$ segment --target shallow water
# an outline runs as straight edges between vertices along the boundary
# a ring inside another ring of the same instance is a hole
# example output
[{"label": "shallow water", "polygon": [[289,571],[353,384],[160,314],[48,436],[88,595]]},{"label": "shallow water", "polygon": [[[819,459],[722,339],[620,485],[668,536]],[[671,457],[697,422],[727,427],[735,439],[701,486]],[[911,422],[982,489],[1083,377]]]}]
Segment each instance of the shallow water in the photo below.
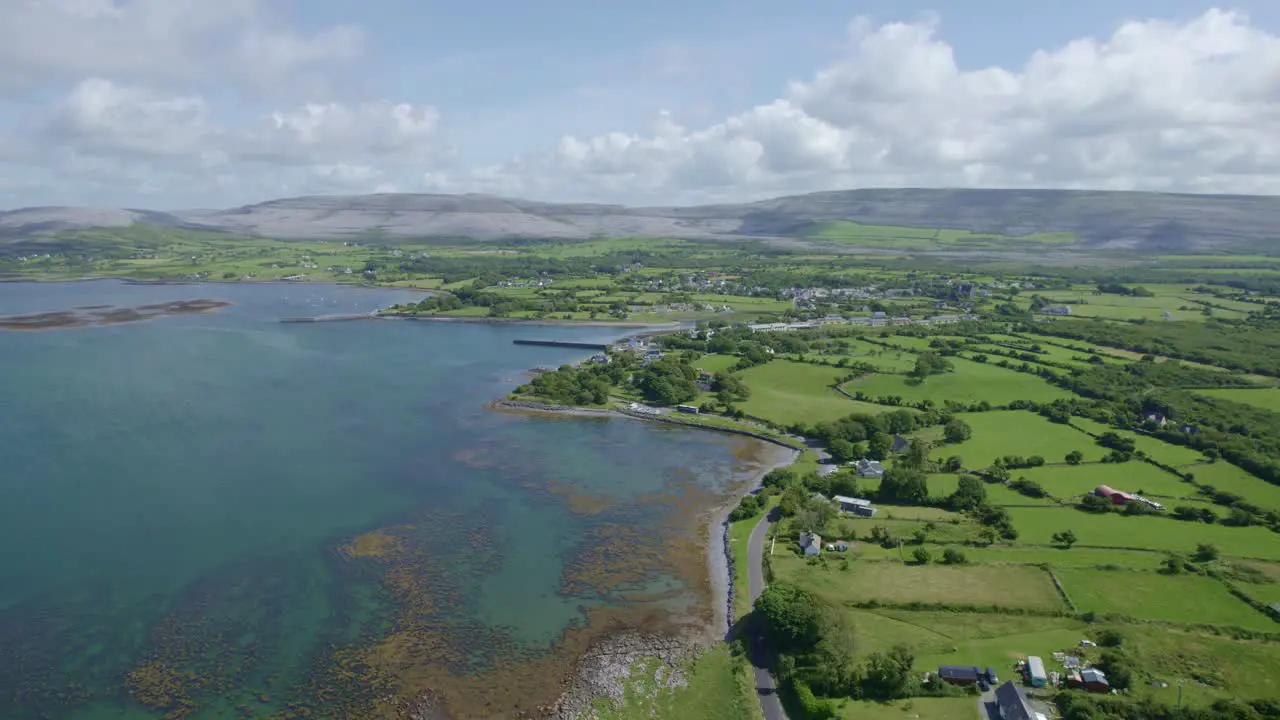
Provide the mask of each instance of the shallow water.
[{"label": "shallow water", "polygon": [[609,629],[708,621],[701,511],[738,486],[760,463],[752,441],[617,419],[542,418],[488,411],[483,404],[522,381],[525,368],[570,362],[583,352],[512,345],[516,337],[608,340],[615,330],[370,321],[285,324],[279,318],[365,312],[415,296],[403,292],[316,285],[138,285],[92,283],[0,284],[0,315],[205,298],[234,303],[214,312],[74,329],[0,332],[0,591],[0,718],[74,718],[395,717],[400,702],[432,690],[461,716],[507,716],[550,701],[575,652]]}]

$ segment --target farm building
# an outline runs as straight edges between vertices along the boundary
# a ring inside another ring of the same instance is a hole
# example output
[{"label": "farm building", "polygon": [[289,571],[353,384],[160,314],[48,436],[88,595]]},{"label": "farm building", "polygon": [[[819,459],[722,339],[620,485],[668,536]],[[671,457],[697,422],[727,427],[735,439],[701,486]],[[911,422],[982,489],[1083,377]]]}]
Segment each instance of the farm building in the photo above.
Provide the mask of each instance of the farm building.
[{"label": "farm building", "polygon": [[856,462],[856,469],[859,477],[868,478],[882,478],[885,472],[885,468],[881,462],[873,460],[864,459]]},{"label": "farm building", "polygon": [[1109,682],[1103,672],[1095,668],[1088,668],[1081,670],[1071,670],[1067,677],[1066,681],[1068,688],[1080,688],[1090,692],[1106,694],[1110,692]]},{"label": "farm building", "polygon": [[873,517],[876,511],[869,500],[836,495],[833,499],[838,503],[840,511],[850,512],[863,517]]},{"label": "farm building", "polygon": [[815,533],[809,532],[802,532],[799,536],[799,544],[804,554],[815,556],[820,554],[822,550],[822,538]]},{"label": "farm building", "polygon": [[1041,658],[1037,656],[1028,657],[1025,670],[1028,683],[1033,687],[1042,687],[1046,686],[1048,679],[1044,664]]},{"label": "farm building", "polygon": [[1163,511],[1165,508],[1163,504],[1157,502],[1141,496],[1134,496],[1134,499],[1138,502],[1154,510]]},{"label": "farm building", "polygon": [[938,677],[949,684],[960,686],[976,685],[984,675],[982,671],[976,666],[965,666],[943,665],[938,667]]},{"label": "farm building", "polygon": [[1065,316],[1071,314],[1071,306],[1047,306],[1042,308],[1039,312],[1043,314]]},{"label": "farm building", "polygon": [[997,713],[1000,720],[1035,720],[1036,715],[1022,694],[1014,683],[1010,681],[998,687],[995,692],[995,703],[997,707]]},{"label": "farm building", "polygon": [[698,407],[694,406],[686,405],[677,405],[676,408],[678,412],[684,413],[695,414],[699,414],[700,411]]},{"label": "farm building", "polygon": [[1113,505],[1123,505],[1136,500],[1135,496],[1129,493],[1115,490],[1105,485],[1100,485],[1094,491],[1095,495],[1108,499]]}]

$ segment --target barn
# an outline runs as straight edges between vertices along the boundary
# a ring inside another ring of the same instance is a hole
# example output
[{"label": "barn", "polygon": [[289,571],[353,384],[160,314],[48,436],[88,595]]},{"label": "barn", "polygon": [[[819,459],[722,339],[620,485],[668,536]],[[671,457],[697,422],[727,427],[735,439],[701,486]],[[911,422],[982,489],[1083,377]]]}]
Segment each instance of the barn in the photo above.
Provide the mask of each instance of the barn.
[{"label": "barn", "polygon": [[1129,493],[1116,490],[1106,485],[1099,485],[1094,491],[1095,495],[1108,499],[1113,505],[1123,505],[1136,500],[1135,496]]},{"label": "barn", "polygon": [[938,667],[938,677],[949,684],[960,686],[976,685],[983,674],[981,670],[975,666],[965,666],[943,665]]}]

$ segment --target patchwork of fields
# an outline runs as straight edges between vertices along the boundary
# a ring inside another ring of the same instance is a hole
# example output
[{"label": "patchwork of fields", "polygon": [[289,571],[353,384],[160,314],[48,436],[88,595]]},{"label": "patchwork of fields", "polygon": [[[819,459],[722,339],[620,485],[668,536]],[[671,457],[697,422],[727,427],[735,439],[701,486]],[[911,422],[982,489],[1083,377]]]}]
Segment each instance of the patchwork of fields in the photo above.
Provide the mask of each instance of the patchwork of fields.
[{"label": "patchwork of fields", "polygon": [[[931,471],[926,479],[930,504],[945,506],[965,472],[980,471],[1009,456],[1044,458],[1042,466],[1009,468],[1007,481],[984,480],[985,502],[1003,509],[1014,534],[989,542],[977,517],[957,512],[910,516],[906,507],[884,504],[874,519],[843,516],[825,529],[824,538],[851,541],[848,553],[826,552],[818,559],[797,554],[796,528],[783,521],[770,562],[775,581],[796,585],[841,608],[855,632],[861,657],[906,645],[920,673],[942,664],[990,666],[1009,677],[1014,662],[1036,654],[1061,671],[1053,653],[1070,653],[1098,663],[1101,650],[1079,646],[1103,629],[1119,631],[1146,680],[1130,689],[1132,695],[1176,703],[1178,678],[1203,678],[1183,693],[1191,701],[1280,694],[1280,684],[1265,667],[1280,667],[1280,623],[1248,603],[1280,603],[1280,534],[1261,525],[1235,526],[1225,522],[1229,509],[1211,504],[1200,485],[1234,493],[1261,507],[1280,507],[1280,489],[1223,460],[1209,461],[1200,451],[1077,416],[1062,425],[1026,409],[957,413],[970,430],[968,440],[946,444],[939,429],[925,428],[915,434],[931,443],[930,459],[962,458],[961,473]],[[901,348],[877,356],[894,358],[898,369],[863,376],[841,386],[872,401],[895,396],[904,404],[986,401],[997,407],[1018,400],[1047,403],[1073,394],[1033,375],[951,357],[954,370],[915,382],[904,374],[912,354],[930,350],[930,337],[884,337]],[[831,419],[861,410],[861,404],[831,403],[830,383],[842,370],[776,362],[741,373],[752,385],[754,407],[778,417]],[[1104,350],[1079,342],[1035,342],[1035,337],[988,335],[982,348],[1027,351],[1036,343],[1044,361],[1080,368],[1138,361],[1107,353],[1104,360],[1089,360]],[[1166,513],[1087,512],[1078,505],[1101,484],[1163,503]],[[1280,409],[1280,390],[1197,390],[1266,409]],[[1102,462],[1111,451],[1097,443],[1097,436],[1110,432],[1131,440],[1140,455],[1124,462]],[[840,717],[865,717],[892,712],[887,706],[841,700]],[[1159,309],[1179,286],[1144,304],[1090,304],[1095,307]],[[858,494],[875,500],[882,481],[858,479]],[[1023,479],[1040,487],[1048,496],[1034,498],[1009,485]],[[1173,508],[1190,508],[1215,522],[1174,519]],[[946,717],[961,706],[940,699],[932,717]],[[944,555],[959,550],[960,564],[943,564]]]}]

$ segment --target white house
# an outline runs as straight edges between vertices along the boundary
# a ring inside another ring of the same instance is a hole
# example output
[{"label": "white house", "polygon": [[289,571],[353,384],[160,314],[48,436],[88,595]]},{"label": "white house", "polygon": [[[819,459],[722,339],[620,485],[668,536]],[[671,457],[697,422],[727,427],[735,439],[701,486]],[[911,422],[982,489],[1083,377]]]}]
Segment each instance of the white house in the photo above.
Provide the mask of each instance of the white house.
[{"label": "white house", "polygon": [[800,533],[799,538],[800,547],[805,555],[810,556],[814,556],[819,555],[822,551],[822,538],[815,533],[805,531]]},{"label": "white house", "polygon": [[885,469],[881,462],[867,459],[863,459],[856,462],[857,473],[859,477],[868,478],[882,478],[884,474]]}]

